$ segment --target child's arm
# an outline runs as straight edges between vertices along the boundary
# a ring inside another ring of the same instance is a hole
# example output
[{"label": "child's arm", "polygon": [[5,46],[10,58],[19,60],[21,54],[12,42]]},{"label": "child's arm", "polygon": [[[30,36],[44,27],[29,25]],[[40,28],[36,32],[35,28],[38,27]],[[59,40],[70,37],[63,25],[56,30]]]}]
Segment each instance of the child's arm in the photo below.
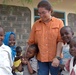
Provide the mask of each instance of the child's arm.
[{"label": "child's arm", "polygon": [[22,70],[22,63],[19,63],[21,64],[17,67],[16,68],[20,73]]},{"label": "child's arm", "polygon": [[31,65],[29,61],[28,66],[28,68],[30,72],[31,74],[32,72],[32,74],[37,72],[38,66],[36,58],[32,58],[34,59],[31,59]]},{"label": "child's arm", "polygon": [[12,71],[15,71],[16,68],[13,64],[12,69]]},{"label": "child's arm", "polygon": [[12,71],[15,71],[16,68],[20,73],[22,70],[22,64],[20,63],[18,67],[16,67],[13,65],[12,67]]},{"label": "child's arm", "polygon": [[26,65],[27,63],[27,61],[23,58],[21,58],[21,61],[23,65]]},{"label": "child's arm", "polygon": [[28,70],[30,73],[31,74],[35,73],[34,72],[29,61],[26,59],[22,58],[22,60],[21,60],[23,65],[27,65],[28,69]]},{"label": "child's arm", "polygon": [[[27,58],[22,59],[22,63],[23,63],[23,65],[27,65],[29,73],[32,74],[35,73],[35,70],[34,70],[35,68],[33,68],[33,65],[36,65],[34,64],[35,63],[35,61],[32,61],[32,64],[31,65]],[[34,63],[33,62],[34,62]],[[33,64],[33,65],[32,64]]]},{"label": "child's arm", "polygon": [[29,69],[30,74],[32,74],[36,71],[33,70],[29,61],[27,61],[28,71]]}]

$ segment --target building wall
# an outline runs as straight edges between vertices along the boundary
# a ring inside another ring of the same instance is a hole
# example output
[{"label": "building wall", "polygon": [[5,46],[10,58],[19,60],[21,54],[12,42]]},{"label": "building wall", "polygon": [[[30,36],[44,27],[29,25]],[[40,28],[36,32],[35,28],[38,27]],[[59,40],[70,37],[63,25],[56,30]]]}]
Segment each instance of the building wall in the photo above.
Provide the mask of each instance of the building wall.
[{"label": "building wall", "polygon": [[25,46],[28,38],[29,36],[29,35],[31,28],[31,12],[29,8],[27,7],[14,6],[10,5],[1,5],[0,3],[0,24],[4,29],[6,34],[7,31],[12,31],[16,33],[16,42],[17,40],[16,44],[19,46]]},{"label": "building wall", "polygon": [[[76,13],[76,8],[75,10],[76,6],[76,1],[75,0],[71,1],[73,0],[69,0],[69,3],[68,0],[48,0],[52,5],[53,9],[58,11],[65,12],[66,18],[66,25],[68,25],[68,20],[67,15],[70,13]],[[37,8],[37,5],[39,1],[42,1],[40,0],[32,0],[33,2],[32,3],[22,2],[19,0],[12,0],[14,1],[8,0],[8,1],[4,3],[7,5],[12,5],[19,6],[28,7],[31,11],[31,27],[33,25],[34,21],[34,8]],[[1,2],[4,0],[0,0],[0,4],[4,4]]]},{"label": "building wall", "polygon": [[[40,0],[33,0],[33,2],[32,3],[22,2],[19,0],[14,0],[10,1],[12,0],[7,0],[7,1],[3,3],[3,0],[0,0],[0,4],[11,5],[10,7],[9,5],[5,12],[3,12],[7,15],[7,18],[4,14],[4,19],[2,15],[0,17],[0,24],[1,24],[5,27],[5,31],[9,31],[10,30],[14,31],[17,35],[17,45],[19,45],[24,46],[29,36],[30,31],[32,26],[34,22],[34,8],[37,8],[37,5],[39,1],[42,1]],[[68,25],[73,26],[75,23],[73,23],[75,20],[75,18],[71,16],[69,16],[71,18],[71,17],[74,18],[74,19],[71,24],[71,20],[70,18],[69,20],[68,15],[69,13],[73,13],[76,14],[76,1],[75,0],[71,1],[73,0],[69,0],[69,3],[68,0],[48,0],[51,4],[54,10],[61,12],[65,12],[66,25],[70,24]],[[14,15],[14,13],[10,14],[12,13],[7,14],[9,13],[5,13],[6,12],[8,12],[9,8],[10,8],[13,7],[15,9],[16,9],[15,11],[14,9],[15,14],[16,15],[12,17],[11,15]],[[24,11],[22,10],[24,7],[25,10]],[[0,12],[2,9],[3,8],[0,8]],[[23,12],[26,13],[24,16]],[[20,17],[20,13],[21,11],[21,15]],[[29,16],[26,15],[29,14]],[[8,16],[9,14],[11,16]],[[11,23],[12,24],[9,23],[10,21]],[[17,23],[21,22],[20,23],[20,24]],[[14,28],[11,27],[12,25],[13,27]],[[24,22],[24,27],[23,25]],[[7,26],[9,25],[10,27]],[[16,11],[17,9],[18,11]],[[73,25],[71,25],[72,23]],[[72,27],[74,28],[76,27]],[[75,30],[76,30],[76,29],[73,29]],[[6,22],[3,22],[4,21]],[[7,28],[8,27],[8,30]],[[25,36],[26,35],[28,36]]]}]

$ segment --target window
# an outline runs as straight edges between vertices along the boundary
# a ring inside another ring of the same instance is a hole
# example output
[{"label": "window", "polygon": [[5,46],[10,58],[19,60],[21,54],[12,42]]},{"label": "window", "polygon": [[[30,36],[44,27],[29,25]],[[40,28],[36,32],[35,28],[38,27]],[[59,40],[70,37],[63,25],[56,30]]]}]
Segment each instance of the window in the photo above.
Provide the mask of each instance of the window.
[{"label": "window", "polygon": [[76,13],[69,13],[67,17],[68,17],[68,24],[72,29],[74,32],[75,37],[76,35]]},{"label": "window", "polygon": [[54,10],[54,15],[52,16],[54,16],[61,19],[64,23],[65,26],[65,12],[55,11]]},{"label": "window", "polygon": [[[53,16],[54,16],[61,19],[64,23],[65,26],[65,12],[55,11],[54,12]],[[34,21],[38,20],[40,17],[38,15],[38,11],[36,7],[34,10]]]},{"label": "window", "polygon": [[34,21],[38,20],[40,17],[39,17],[37,8],[35,8],[34,11]]}]

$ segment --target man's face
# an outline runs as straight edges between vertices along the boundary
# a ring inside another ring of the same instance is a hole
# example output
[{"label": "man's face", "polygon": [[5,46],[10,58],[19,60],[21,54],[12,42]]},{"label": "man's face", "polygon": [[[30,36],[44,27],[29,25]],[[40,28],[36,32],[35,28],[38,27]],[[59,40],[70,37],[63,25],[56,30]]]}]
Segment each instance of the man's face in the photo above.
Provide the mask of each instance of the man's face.
[{"label": "man's face", "polygon": [[44,22],[48,20],[50,18],[51,12],[51,11],[44,9],[46,8],[40,7],[38,9],[38,14],[40,17]]}]

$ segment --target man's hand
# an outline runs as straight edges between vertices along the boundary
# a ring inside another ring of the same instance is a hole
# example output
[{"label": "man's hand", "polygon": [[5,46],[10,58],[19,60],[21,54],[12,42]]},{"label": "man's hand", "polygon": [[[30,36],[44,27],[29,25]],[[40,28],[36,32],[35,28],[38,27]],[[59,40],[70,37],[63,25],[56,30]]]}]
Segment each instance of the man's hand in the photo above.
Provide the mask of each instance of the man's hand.
[{"label": "man's hand", "polygon": [[60,61],[56,58],[54,58],[52,64],[52,66],[57,67],[59,66]]}]

